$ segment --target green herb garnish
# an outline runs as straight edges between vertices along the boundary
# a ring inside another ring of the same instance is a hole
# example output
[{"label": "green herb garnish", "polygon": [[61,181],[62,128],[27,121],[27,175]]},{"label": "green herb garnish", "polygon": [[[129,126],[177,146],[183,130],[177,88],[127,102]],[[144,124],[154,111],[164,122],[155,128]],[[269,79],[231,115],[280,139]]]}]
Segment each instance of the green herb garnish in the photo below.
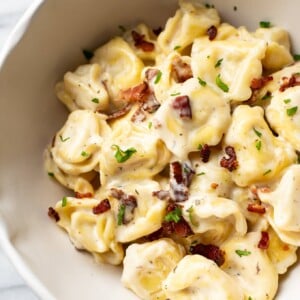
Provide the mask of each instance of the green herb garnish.
[{"label": "green herb garnish", "polygon": [[97,98],[93,98],[91,101],[95,103],[99,104],[99,99]]},{"label": "green herb garnish", "polygon": [[270,28],[271,26],[271,22],[267,21],[260,21],[259,25],[260,25],[261,28]]},{"label": "green herb garnish", "polygon": [[285,99],[283,100],[285,104],[287,104],[291,102],[291,99]]},{"label": "green herb garnish", "polygon": [[87,152],[83,151],[81,152],[81,156],[86,157],[90,156],[89,155]]},{"label": "green herb garnish", "polygon": [[300,61],[300,54],[294,54],[293,57],[295,61]]},{"label": "green herb garnish", "polygon": [[203,87],[207,85],[207,83],[199,77],[198,76],[198,81],[201,86],[203,86]]},{"label": "green herb garnish", "polygon": [[112,148],[116,150],[114,157],[115,157],[118,163],[122,163],[128,160],[133,154],[137,152],[137,150],[136,149],[132,147],[124,151],[117,145],[113,145]]},{"label": "green herb garnish", "polygon": [[47,173],[49,177],[54,177],[54,173],[53,172],[49,172]]},{"label": "green herb garnish", "polygon": [[192,225],[197,226],[197,225],[194,220],[193,217],[193,215],[192,215],[194,211],[194,209],[192,205],[187,211],[189,215],[189,219]]},{"label": "green herb garnish", "polygon": [[262,133],[257,130],[253,127],[253,130],[255,133],[259,138],[262,137]]},{"label": "green herb garnish", "polygon": [[196,176],[201,176],[207,174],[204,172],[199,172],[201,173],[197,173]]},{"label": "green herb garnish", "polygon": [[271,92],[267,91],[269,92],[265,92],[267,93],[260,99],[263,100],[267,100],[271,98],[272,96]]},{"label": "green herb garnish", "polygon": [[202,144],[199,144],[198,146],[198,150],[200,150],[200,152],[203,148]]},{"label": "green herb garnish", "polygon": [[181,46],[179,45],[175,46],[174,49],[175,51],[181,48]]},{"label": "green herb garnish", "polygon": [[71,138],[69,137],[65,138],[64,139],[62,135],[59,135],[60,140],[63,142],[65,142]]},{"label": "green herb garnish", "polygon": [[89,59],[93,58],[94,54],[93,52],[89,50],[84,49],[82,50],[83,54],[87,60],[91,60]]},{"label": "green herb garnish", "polygon": [[215,68],[217,68],[221,66],[223,59],[224,58],[220,59],[219,59],[215,65]]},{"label": "green herb garnish", "polygon": [[262,146],[262,142],[260,140],[256,140],[255,145],[258,151],[260,151]]},{"label": "green herb garnish", "polygon": [[125,214],[126,206],[123,204],[122,203],[119,207],[118,213],[117,216],[117,223],[119,226],[123,224],[123,222]]},{"label": "green herb garnish", "polygon": [[157,84],[160,80],[162,76],[162,72],[159,70],[157,74],[155,79],[154,84]]},{"label": "green herb garnish", "polygon": [[180,92],[175,93],[171,94],[171,96],[176,96],[180,95]]},{"label": "green herb garnish", "polygon": [[251,252],[245,249],[246,250],[235,250],[235,253],[240,257],[244,256],[248,256],[252,253]]},{"label": "green herb garnish", "polygon": [[262,174],[264,175],[262,176],[265,176],[273,171],[270,169],[268,170]]},{"label": "green herb garnish", "polygon": [[148,124],[148,128],[151,129],[153,124],[151,123],[153,122],[149,122]]},{"label": "green herb garnish", "polygon": [[63,197],[62,200],[62,207],[65,207],[67,204],[67,197]]},{"label": "green herb garnish", "polygon": [[298,109],[298,107],[296,106],[291,108],[290,108],[286,110],[286,112],[288,116],[292,116],[295,115]]},{"label": "green herb garnish", "polygon": [[167,222],[175,221],[173,222],[178,223],[180,221],[182,214],[181,208],[177,207],[175,209],[167,214],[164,219]]},{"label": "green herb garnish", "polygon": [[220,73],[216,78],[216,83],[219,88],[224,92],[227,93],[229,91],[229,87],[223,82],[220,76]]}]

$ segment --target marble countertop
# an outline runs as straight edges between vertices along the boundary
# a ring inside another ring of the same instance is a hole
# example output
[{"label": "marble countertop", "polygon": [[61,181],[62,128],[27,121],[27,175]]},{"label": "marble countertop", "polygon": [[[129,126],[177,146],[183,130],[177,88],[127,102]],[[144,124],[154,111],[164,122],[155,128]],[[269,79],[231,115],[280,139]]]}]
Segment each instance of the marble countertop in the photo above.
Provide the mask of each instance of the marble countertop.
[{"label": "marble countertop", "polygon": [[[16,271],[0,247],[0,300],[36,300],[38,299],[20,276]],[[21,16],[33,1],[34,0],[0,0],[0,50],[1,50],[9,34],[20,18]]]}]

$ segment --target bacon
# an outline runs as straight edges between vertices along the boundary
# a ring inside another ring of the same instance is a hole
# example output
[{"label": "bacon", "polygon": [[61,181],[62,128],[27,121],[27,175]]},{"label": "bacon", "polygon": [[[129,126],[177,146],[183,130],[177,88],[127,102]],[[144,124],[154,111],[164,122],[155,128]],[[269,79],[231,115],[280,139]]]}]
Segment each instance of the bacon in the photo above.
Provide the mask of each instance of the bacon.
[{"label": "bacon", "polygon": [[143,35],[133,30],[131,33],[132,35],[132,37],[135,43],[135,47],[140,49],[144,51],[145,52],[151,52],[153,51],[155,47],[153,43],[145,40],[145,35]]},{"label": "bacon", "polygon": [[57,222],[60,220],[60,216],[59,215],[55,209],[51,207],[49,207],[48,210],[48,216],[53,219]]},{"label": "bacon", "polygon": [[182,83],[189,79],[193,77],[191,66],[178,57],[177,57],[173,59],[171,69],[172,67],[172,73],[174,78],[177,83]]},{"label": "bacon", "polygon": [[170,200],[170,195],[169,191],[159,190],[161,191],[156,191],[152,192],[152,194],[155,198],[156,197],[161,200]]},{"label": "bacon", "polygon": [[282,79],[282,83],[279,89],[280,92],[284,92],[287,89],[291,87],[299,86],[300,84],[300,78],[299,74],[292,74],[290,78],[287,77],[283,77]]},{"label": "bacon", "polygon": [[153,33],[157,36],[163,31],[163,28],[161,27],[159,27],[155,29],[152,29]]},{"label": "bacon", "polygon": [[221,167],[223,167],[227,169],[231,172],[236,169],[237,169],[238,165],[238,163],[235,151],[233,147],[231,146],[227,146],[225,149],[225,153],[229,156],[228,158],[224,157],[221,159],[220,163]]},{"label": "bacon", "polygon": [[179,111],[180,118],[185,119],[192,119],[192,112],[190,104],[190,101],[188,96],[179,96],[174,99],[172,106],[174,109]]},{"label": "bacon", "polygon": [[273,77],[271,76],[265,76],[267,77],[256,78],[252,79],[251,85],[250,86],[252,90],[257,90],[262,88],[269,82],[273,80]]},{"label": "bacon", "polygon": [[258,248],[265,250],[268,249],[269,245],[269,236],[268,232],[262,231],[261,234],[261,238],[258,244]]},{"label": "bacon", "polygon": [[173,222],[174,232],[176,234],[181,237],[186,237],[193,234],[193,232],[188,223],[182,218],[178,223]]},{"label": "bacon", "polygon": [[145,79],[146,77],[147,81],[151,81],[152,79],[156,77],[159,71],[158,69],[150,68],[145,72]]},{"label": "bacon", "polygon": [[143,107],[139,107],[132,116],[131,119],[131,121],[135,123],[139,123],[145,121],[147,117],[145,111],[141,108]]},{"label": "bacon", "polygon": [[75,192],[75,197],[79,199],[86,198],[92,198],[93,196],[93,194],[89,192],[85,193]]},{"label": "bacon", "polygon": [[145,101],[143,102],[142,107],[143,110],[149,112],[149,113],[153,113],[160,107],[160,103],[157,100],[153,92],[149,90],[149,92]]},{"label": "bacon", "polygon": [[216,27],[216,26],[213,25],[207,29],[207,34],[209,38],[210,41],[214,40],[216,38],[218,31]]},{"label": "bacon", "polygon": [[101,201],[97,206],[93,207],[93,213],[96,214],[101,214],[111,209],[110,203],[108,199],[105,199]]},{"label": "bacon", "polygon": [[223,265],[225,261],[225,252],[222,250],[217,246],[211,244],[205,245],[200,243],[198,244],[190,247],[190,252],[193,254],[198,254],[203,256],[207,258],[208,259],[212,260],[219,266]]},{"label": "bacon", "polygon": [[211,188],[213,189],[217,189],[219,185],[220,184],[215,183],[211,183]]},{"label": "bacon", "polygon": [[202,162],[207,163],[209,160],[209,156],[210,158],[211,151],[208,145],[206,144],[204,144],[201,149],[200,152],[200,157],[202,158]]},{"label": "bacon", "polygon": [[265,214],[266,210],[266,208],[262,205],[258,203],[252,203],[248,204],[247,210],[250,212],[261,214]]},{"label": "bacon", "polygon": [[148,84],[145,82],[131,88],[121,91],[121,95],[120,95],[122,99],[129,103],[132,102],[143,102],[148,92]]},{"label": "bacon", "polygon": [[177,202],[182,202],[188,200],[188,189],[186,179],[184,176],[181,163],[177,161],[176,162],[172,162],[170,165],[170,195],[173,200]]},{"label": "bacon", "polygon": [[117,111],[112,113],[113,114],[108,115],[107,120],[112,120],[117,119],[124,116],[125,115],[129,112],[132,106],[131,104],[128,104],[122,108],[121,109]]}]

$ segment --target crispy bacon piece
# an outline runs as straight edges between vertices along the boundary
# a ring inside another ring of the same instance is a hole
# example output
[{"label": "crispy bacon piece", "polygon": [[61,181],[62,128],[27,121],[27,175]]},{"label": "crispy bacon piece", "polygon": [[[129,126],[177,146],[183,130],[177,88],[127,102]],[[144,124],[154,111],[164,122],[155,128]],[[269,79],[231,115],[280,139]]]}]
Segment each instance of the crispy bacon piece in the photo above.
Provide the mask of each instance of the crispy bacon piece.
[{"label": "crispy bacon piece", "polygon": [[117,119],[124,116],[125,115],[129,112],[132,106],[131,104],[128,104],[124,106],[124,107],[117,111],[112,113],[113,114],[108,115],[107,120],[112,120]]},{"label": "crispy bacon piece", "polygon": [[269,245],[269,236],[268,232],[264,231],[262,231],[261,234],[261,238],[258,244],[258,248],[265,250],[268,249]]},{"label": "crispy bacon piece", "polygon": [[149,93],[147,94],[147,98],[145,100],[142,105],[142,109],[147,112],[152,113],[153,113],[160,107],[160,103],[157,100],[153,92],[149,88]]},{"label": "crispy bacon piece", "polygon": [[86,198],[92,198],[93,196],[93,194],[89,192],[87,193],[85,193],[75,192],[75,197],[79,199]]},{"label": "crispy bacon piece", "polygon": [[161,27],[159,27],[155,29],[152,29],[153,33],[157,36],[163,31],[163,28]]},{"label": "crispy bacon piece", "polygon": [[221,159],[220,164],[223,167],[227,169],[231,172],[236,169],[237,169],[238,165],[238,163],[235,151],[233,147],[232,146],[228,146],[225,148],[225,152],[228,156],[228,158],[224,157]]},{"label": "crispy bacon piece", "polygon": [[193,254],[198,254],[203,256],[211,260],[212,260],[219,266],[223,265],[225,261],[225,252],[222,250],[217,246],[211,244],[205,245],[200,243],[200,244],[195,245],[190,247],[190,252]]},{"label": "crispy bacon piece", "polygon": [[108,199],[105,199],[101,201],[97,206],[93,207],[93,213],[96,214],[101,214],[111,209],[110,203]]},{"label": "crispy bacon piece", "polygon": [[49,207],[48,210],[48,216],[53,219],[57,222],[60,220],[60,216],[59,215],[55,209],[51,207]]},{"label": "crispy bacon piece", "polygon": [[172,67],[172,73],[174,78],[177,83],[182,83],[189,79],[193,77],[191,66],[183,61],[181,58],[177,57],[173,59],[171,69]]},{"label": "crispy bacon piece", "polygon": [[210,147],[206,144],[204,144],[201,149],[200,152],[200,157],[202,158],[202,162],[206,163],[210,160],[209,159],[211,152]]},{"label": "crispy bacon piece", "polygon": [[220,184],[215,183],[211,183],[211,188],[213,189],[217,189],[219,185]]},{"label": "crispy bacon piece", "polygon": [[148,84],[145,82],[131,88],[121,91],[121,95],[120,95],[122,99],[129,103],[132,102],[143,102],[148,92]]},{"label": "crispy bacon piece", "polygon": [[151,52],[153,51],[155,47],[153,43],[145,40],[145,35],[143,35],[133,30],[131,33],[132,35],[132,37],[135,43],[135,47],[140,49],[144,51],[145,52]]},{"label": "crispy bacon piece", "polygon": [[259,78],[254,78],[252,81],[250,86],[252,90],[257,90],[262,88],[269,82],[273,80],[273,77],[271,76],[267,76]]},{"label": "crispy bacon piece", "polygon": [[159,71],[158,69],[153,68],[149,68],[145,73],[145,79],[146,77],[147,81],[151,81],[152,79],[156,77]]},{"label": "crispy bacon piece", "polygon": [[188,190],[187,181],[184,175],[182,166],[180,162],[177,161],[175,162],[170,163],[170,195],[173,200],[177,202],[182,202],[188,200]]},{"label": "crispy bacon piece", "polygon": [[250,212],[261,214],[265,214],[266,210],[266,209],[262,204],[256,203],[252,203],[248,204],[247,210]]},{"label": "crispy bacon piece", "polygon": [[287,89],[291,87],[299,86],[300,84],[300,78],[299,74],[292,74],[290,78],[287,77],[283,77],[282,79],[282,83],[279,89],[280,92],[284,92]]},{"label": "crispy bacon piece", "polygon": [[179,96],[174,99],[172,106],[174,109],[179,111],[180,118],[185,119],[192,119],[192,112],[190,104],[190,101],[188,96]]},{"label": "crispy bacon piece", "polygon": [[209,38],[210,41],[214,40],[216,38],[218,31],[216,27],[216,26],[213,25],[207,29],[207,34]]},{"label": "crispy bacon piece", "polygon": [[193,234],[193,232],[188,223],[182,218],[178,223],[172,222],[173,223],[174,233],[181,237],[186,237]]},{"label": "crispy bacon piece", "polygon": [[135,123],[139,123],[145,121],[147,117],[145,112],[142,108],[141,105],[134,113],[131,118],[131,121]]},{"label": "crispy bacon piece", "polygon": [[152,194],[155,198],[156,197],[161,200],[170,200],[170,195],[169,191],[159,190],[161,191],[156,191],[152,192]]}]

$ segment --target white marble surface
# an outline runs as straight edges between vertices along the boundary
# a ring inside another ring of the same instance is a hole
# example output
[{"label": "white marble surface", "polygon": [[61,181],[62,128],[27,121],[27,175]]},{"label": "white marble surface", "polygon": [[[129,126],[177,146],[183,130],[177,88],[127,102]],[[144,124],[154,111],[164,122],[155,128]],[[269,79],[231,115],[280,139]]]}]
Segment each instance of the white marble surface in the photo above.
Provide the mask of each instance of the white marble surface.
[{"label": "white marble surface", "polygon": [[[36,300],[38,299],[31,290],[25,283],[24,281],[18,274],[6,256],[0,248],[0,300]],[[20,18],[24,12],[33,1],[34,0],[0,0],[0,51],[9,34]]]}]

